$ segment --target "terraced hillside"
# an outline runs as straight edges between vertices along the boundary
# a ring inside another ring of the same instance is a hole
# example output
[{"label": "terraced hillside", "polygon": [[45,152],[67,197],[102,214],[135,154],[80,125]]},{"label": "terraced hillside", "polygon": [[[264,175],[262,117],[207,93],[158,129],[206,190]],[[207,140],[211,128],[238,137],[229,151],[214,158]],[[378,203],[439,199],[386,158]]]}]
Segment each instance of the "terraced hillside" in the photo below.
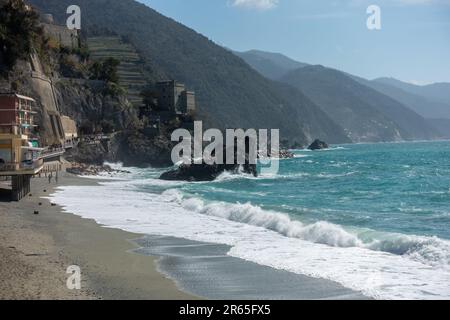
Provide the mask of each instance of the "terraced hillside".
[{"label": "terraced hillside", "polygon": [[140,97],[140,93],[147,83],[142,72],[142,63],[140,58],[134,47],[130,44],[123,42],[119,37],[109,36],[107,37],[92,37],[88,38],[88,44],[92,59],[99,60],[111,57],[116,59],[121,62],[118,68],[119,82],[121,86],[127,89],[128,95],[128,100],[135,106],[140,106],[142,103],[142,98]]}]

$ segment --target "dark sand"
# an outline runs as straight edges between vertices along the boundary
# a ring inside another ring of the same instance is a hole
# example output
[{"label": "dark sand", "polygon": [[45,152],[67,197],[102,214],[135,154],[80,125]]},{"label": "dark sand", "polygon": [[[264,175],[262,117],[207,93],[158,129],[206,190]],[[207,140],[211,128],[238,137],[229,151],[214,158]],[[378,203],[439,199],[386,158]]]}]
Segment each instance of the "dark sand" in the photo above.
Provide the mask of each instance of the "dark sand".
[{"label": "dark sand", "polygon": [[211,299],[264,300],[363,300],[368,298],[359,293],[346,288],[337,283],[327,280],[314,278],[272,268],[229,256],[230,247],[225,245],[205,243],[170,237],[147,235],[135,241],[142,247],[135,251],[142,254],[161,256],[158,264],[161,271],[176,281],[182,289],[193,294]]}]

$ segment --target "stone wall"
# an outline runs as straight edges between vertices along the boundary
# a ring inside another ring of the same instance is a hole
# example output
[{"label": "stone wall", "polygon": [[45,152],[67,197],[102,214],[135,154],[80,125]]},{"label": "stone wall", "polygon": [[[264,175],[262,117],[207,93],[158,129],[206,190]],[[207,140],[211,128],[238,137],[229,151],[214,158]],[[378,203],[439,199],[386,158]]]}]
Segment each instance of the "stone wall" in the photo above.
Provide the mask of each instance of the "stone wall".
[{"label": "stone wall", "polygon": [[58,41],[62,46],[67,47],[74,49],[79,48],[79,36],[77,30],[71,30],[64,26],[46,23],[42,23],[45,33],[49,35],[52,38]]}]

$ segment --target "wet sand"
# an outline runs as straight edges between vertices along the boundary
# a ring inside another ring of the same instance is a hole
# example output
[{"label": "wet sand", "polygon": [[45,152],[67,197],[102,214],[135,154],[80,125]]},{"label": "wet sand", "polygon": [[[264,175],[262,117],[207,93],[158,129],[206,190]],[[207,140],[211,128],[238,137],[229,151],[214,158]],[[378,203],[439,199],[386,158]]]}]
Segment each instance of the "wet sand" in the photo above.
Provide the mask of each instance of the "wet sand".
[{"label": "wet sand", "polygon": [[272,268],[229,256],[230,247],[226,245],[199,242],[170,237],[148,235],[136,240],[140,248],[134,251],[142,254],[162,256],[158,263],[160,271],[176,281],[180,288],[187,292],[210,299],[230,300],[364,300],[369,299],[360,293],[346,288],[332,281],[310,277]]}]

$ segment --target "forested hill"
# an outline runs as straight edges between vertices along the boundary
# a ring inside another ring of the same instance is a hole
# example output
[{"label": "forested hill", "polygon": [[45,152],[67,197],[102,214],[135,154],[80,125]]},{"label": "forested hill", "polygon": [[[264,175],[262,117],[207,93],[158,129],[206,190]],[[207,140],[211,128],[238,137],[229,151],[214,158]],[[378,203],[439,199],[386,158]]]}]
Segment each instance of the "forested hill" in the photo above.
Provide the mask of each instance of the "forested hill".
[{"label": "forested hill", "polygon": [[[335,123],[317,106],[296,89],[283,87],[263,77],[238,57],[195,31],[184,26],[144,5],[132,0],[80,0],[76,2],[82,9],[82,29],[86,31],[96,28],[106,28],[120,35],[125,36],[132,42],[145,62],[147,77],[152,80],[161,79],[161,75],[186,83],[188,87],[197,93],[199,116],[207,121],[208,126],[251,128],[280,128],[282,138],[305,145],[316,137],[337,143],[350,142],[343,129]],[[67,7],[73,4],[73,0],[30,0],[29,2],[43,13],[52,13],[59,23],[65,22],[67,16],[66,11]],[[286,91],[294,90],[287,96]]]}]

